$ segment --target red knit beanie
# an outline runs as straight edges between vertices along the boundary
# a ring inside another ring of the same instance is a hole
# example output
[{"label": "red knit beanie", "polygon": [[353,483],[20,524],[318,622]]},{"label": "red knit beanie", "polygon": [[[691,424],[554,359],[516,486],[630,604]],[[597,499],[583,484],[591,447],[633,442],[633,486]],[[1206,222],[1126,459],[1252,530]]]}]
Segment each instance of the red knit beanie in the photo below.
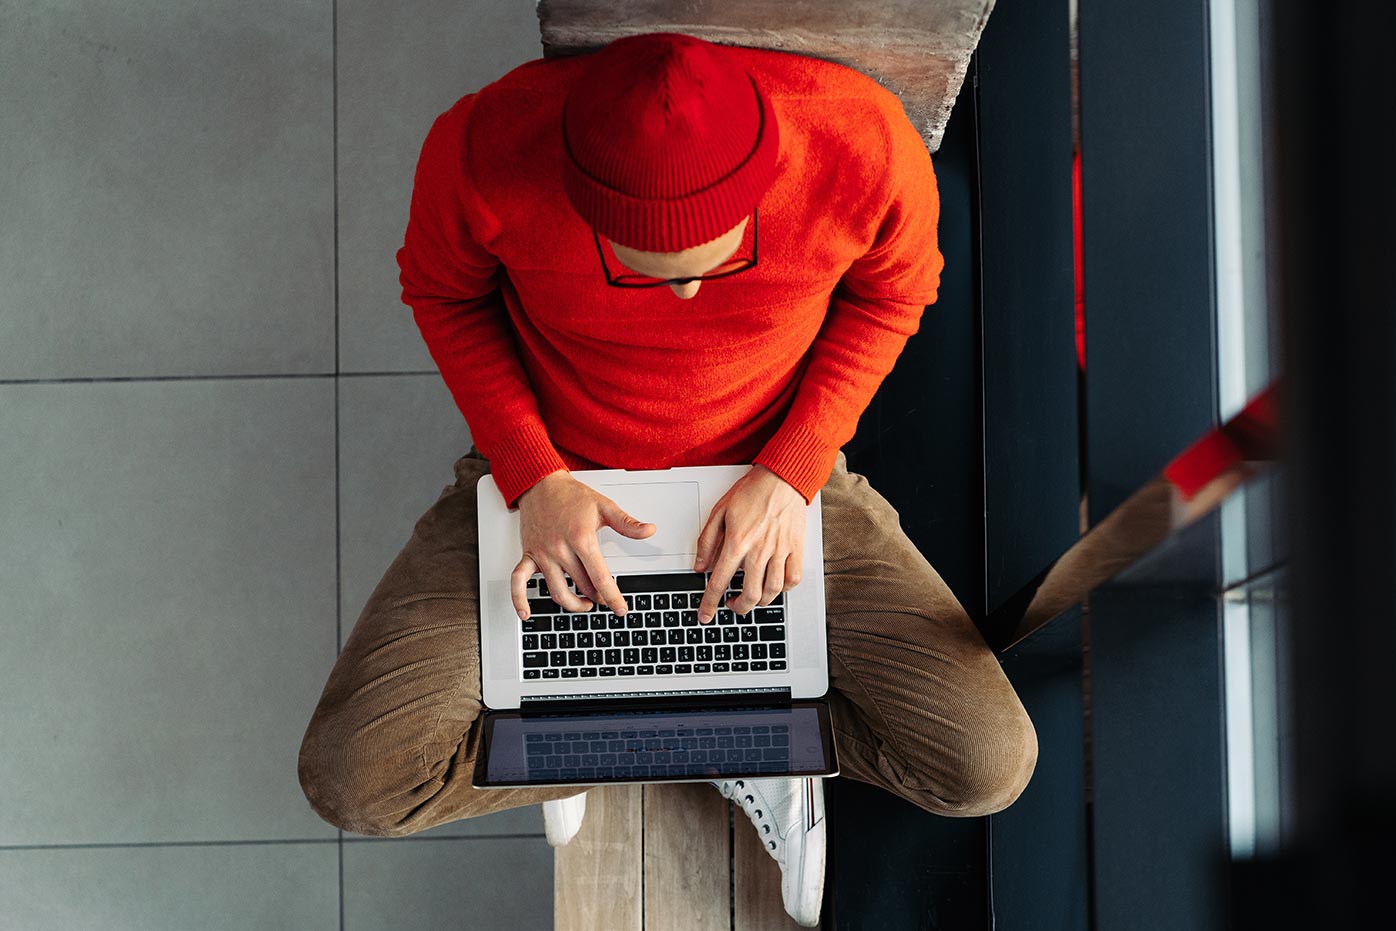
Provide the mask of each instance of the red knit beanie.
[{"label": "red knit beanie", "polygon": [[580,216],[601,235],[628,248],[656,252],[675,252],[710,241],[732,229],[753,210],[774,179],[778,144],[777,128],[768,97],[742,65],[722,46],[679,33],[653,33],[619,38],[592,54],[567,96],[563,112],[563,181],[568,198]]}]

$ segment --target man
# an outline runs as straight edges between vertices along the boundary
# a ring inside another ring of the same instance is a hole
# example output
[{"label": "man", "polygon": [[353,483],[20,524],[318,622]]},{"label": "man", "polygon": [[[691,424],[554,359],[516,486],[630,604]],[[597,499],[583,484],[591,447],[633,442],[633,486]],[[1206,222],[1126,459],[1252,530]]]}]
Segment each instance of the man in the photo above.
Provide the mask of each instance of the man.
[{"label": "man", "polygon": [[[301,747],[300,780],[313,809],[347,831],[396,837],[466,817],[542,802],[550,843],[566,843],[580,825],[586,796],[573,788],[479,791],[470,786],[480,707],[475,486],[487,471],[521,519],[522,555],[512,577],[514,605],[525,616],[524,582],[539,572],[565,610],[629,610],[600,554],[597,533],[604,526],[639,539],[656,530],[568,475],[570,470],[751,463],[751,468],[714,507],[696,543],[697,570],[712,573],[698,612],[705,623],[720,609],[745,613],[801,583],[803,511],[822,488],[832,715],[842,775],[879,786],[940,815],[975,816],[1003,809],[1020,795],[1036,763],[1036,733],[995,658],[954,596],[902,531],[895,509],[847,467],[841,448],[935,295],[943,262],[935,244],[938,202],[929,154],[895,96],[853,69],[799,55],[716,45],[675,33],[620,38],[592,55],[529,62],[457,103],[435,121],[422,147],[400,265],[404,297],[476,443],[371,597],[336,663]],[[817,925],[825,869],[822,781],[758,779],[714,783],[749,814],[782,872],[785,908],[799,923]],[[738,597],[720,600],[738,570],[744,579]]]}]

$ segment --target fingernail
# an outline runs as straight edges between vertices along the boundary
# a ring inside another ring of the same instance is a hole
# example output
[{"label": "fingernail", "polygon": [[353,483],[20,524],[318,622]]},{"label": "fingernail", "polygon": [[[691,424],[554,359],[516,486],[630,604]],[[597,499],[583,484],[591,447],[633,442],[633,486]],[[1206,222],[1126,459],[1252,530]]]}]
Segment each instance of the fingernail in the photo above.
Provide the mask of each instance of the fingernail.
[{"label": "fingernail", "polygon": [[520,619],[523,620],[527,619],[529,615],[527,611],[523,610],[518,610],[517,612]]},{"label": "fingernail", "polygon": [[700,613],[699,618],[700,624],[707,624],[711,618]]},{"label": "fingernail", "polygon": [[706,567],[706,563],[704,559],[698,558],[700,559],[695,560],[694,567],[694,571],[703,571]]}]

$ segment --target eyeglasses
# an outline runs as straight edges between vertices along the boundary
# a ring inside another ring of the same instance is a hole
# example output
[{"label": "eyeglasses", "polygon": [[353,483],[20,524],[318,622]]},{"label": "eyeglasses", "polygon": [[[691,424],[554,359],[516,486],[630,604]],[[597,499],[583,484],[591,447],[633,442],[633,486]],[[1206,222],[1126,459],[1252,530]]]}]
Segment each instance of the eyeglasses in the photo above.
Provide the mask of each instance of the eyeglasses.
[{"label": "eyeglasses", "polygon": [[754,207],[752,217],[752,253],[750,258],[730,259],[703,275],[680,278],[662,279],[636,274],[623,274],[612,276],[597,233],[593,229],[593,236],[607,282],[610,286],[630,288],[645,288],[669,285],[679,285],[698,280],[707,280],[730,276],[754,267],[757,263],[758,221],[758,212]]}]

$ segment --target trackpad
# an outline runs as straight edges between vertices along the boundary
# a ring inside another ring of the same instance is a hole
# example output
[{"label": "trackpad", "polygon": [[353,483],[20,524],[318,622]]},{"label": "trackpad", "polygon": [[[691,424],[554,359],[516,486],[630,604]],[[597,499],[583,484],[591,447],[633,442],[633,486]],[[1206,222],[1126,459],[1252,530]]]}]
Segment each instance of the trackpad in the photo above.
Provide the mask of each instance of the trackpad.
[{"label": "trackpad", "polygon": [[656,524],[655,532],[643,540],[628,538],[607,525],[597,532],[603,557],[678,555],[696,555],[697,537],[701,531],[699,490],[697,482],[667,482],[661,483],[598,485],[597,490],[614,501],[630,516],[643,523]]}]

